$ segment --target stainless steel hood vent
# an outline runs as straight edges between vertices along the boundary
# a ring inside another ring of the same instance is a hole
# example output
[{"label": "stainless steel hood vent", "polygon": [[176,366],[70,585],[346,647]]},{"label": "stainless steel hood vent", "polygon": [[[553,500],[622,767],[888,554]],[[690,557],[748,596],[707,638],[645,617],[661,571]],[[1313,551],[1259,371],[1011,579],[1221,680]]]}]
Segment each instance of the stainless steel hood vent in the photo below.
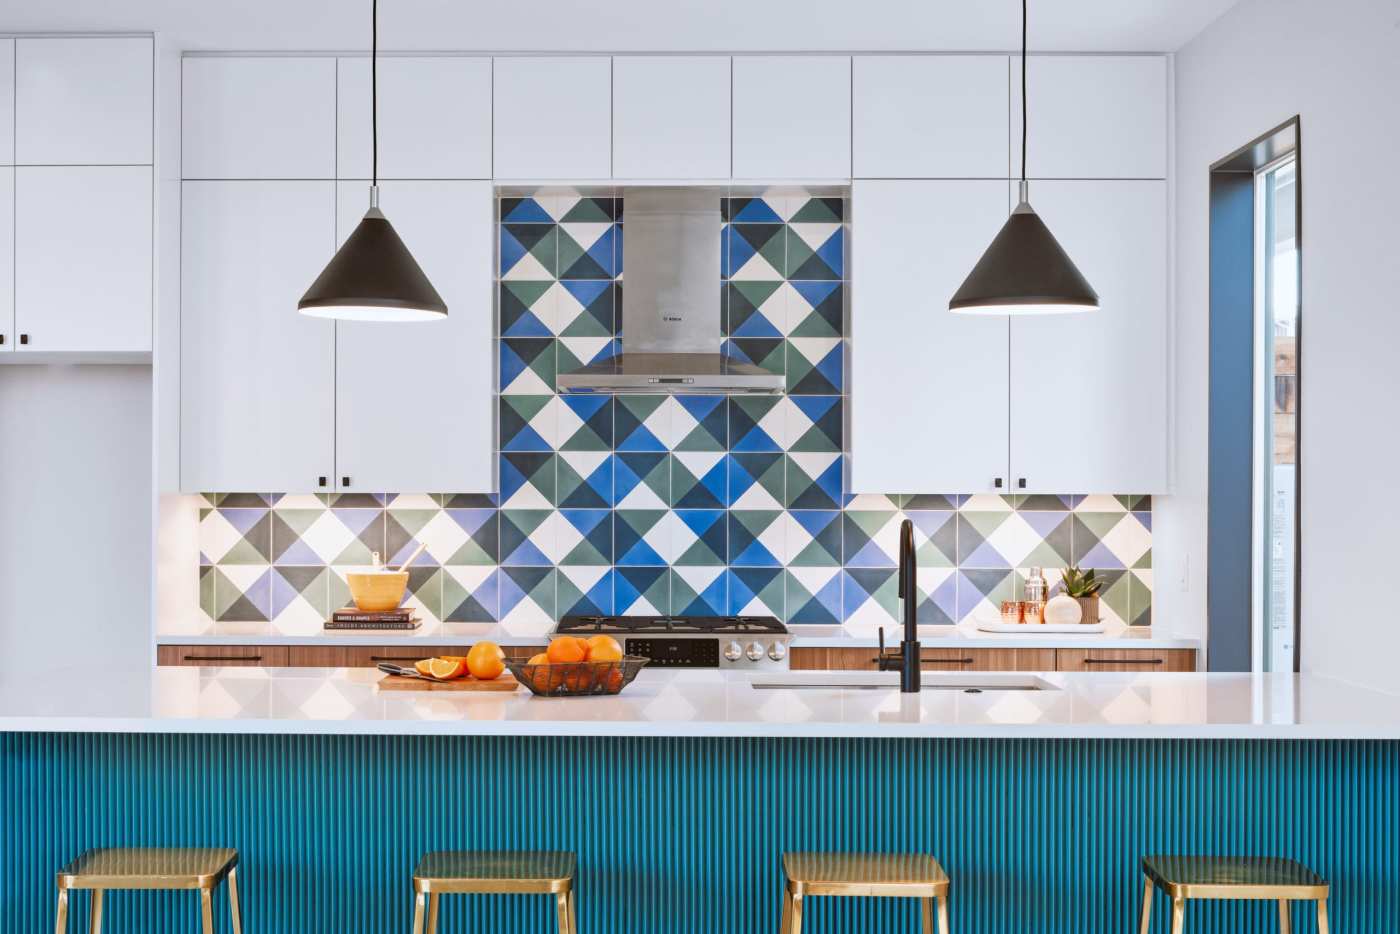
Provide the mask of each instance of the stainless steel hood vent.
[{"label": "stainless steel hood vent", "polygon": [[711,188],[630,188],[623,191],[625,212],[622,353],[611,359],[556,376],[559,392],[652,393],[781,393],[785,378],[757,366],[728,358],[721,353],[721,192]]}]

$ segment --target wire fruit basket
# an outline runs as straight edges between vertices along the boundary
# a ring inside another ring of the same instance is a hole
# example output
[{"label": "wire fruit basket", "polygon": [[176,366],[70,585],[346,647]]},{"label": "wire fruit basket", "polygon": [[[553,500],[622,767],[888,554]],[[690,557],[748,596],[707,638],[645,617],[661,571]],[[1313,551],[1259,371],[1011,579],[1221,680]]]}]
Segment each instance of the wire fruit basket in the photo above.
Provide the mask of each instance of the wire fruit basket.
[{"label": "wire fruit basket", "polygon": [[505,664],[518,681],[536,695],[547,697],[565,697],[615,695],[634,680],[637,674],[648,662],[648,658],[628,655],[619,661],[536,664],[515,660],[506,660]]}]

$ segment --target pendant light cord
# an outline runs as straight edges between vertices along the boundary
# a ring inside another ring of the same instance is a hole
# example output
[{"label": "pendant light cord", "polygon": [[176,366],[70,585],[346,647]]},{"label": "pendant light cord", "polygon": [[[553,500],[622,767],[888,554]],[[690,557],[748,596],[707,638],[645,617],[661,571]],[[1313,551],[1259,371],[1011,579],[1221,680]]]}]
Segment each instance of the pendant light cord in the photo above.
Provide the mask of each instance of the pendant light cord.
[{"label": "pendant light cord", "polygon": [[1026,181],[1027,121],[1028,104],[1026,95],[1027,91],[1027,12],[1028,0],[1022,0],[1022,73],[1021,77],[1022,89],[1022,135],[1021,158],[1021,180],[1023,188]]},{"label": "pendant light cord", "polygon": [[377,0],[372,0],[372,54],[371,58],[372,138],[372,186],[377,188],[378,139],[377,134]]}]

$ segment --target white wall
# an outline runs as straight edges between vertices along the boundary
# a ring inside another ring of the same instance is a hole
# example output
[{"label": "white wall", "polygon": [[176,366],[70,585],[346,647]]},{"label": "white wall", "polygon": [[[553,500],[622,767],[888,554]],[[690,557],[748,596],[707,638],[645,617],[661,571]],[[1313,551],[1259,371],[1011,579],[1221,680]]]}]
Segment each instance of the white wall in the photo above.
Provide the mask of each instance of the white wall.
[{"label": "white wall", "polygon": [[[1154,521],[1154,555],[1160,557],[1155,592],[1157,616],[1184,634],[1205,634],[1205,520],[1207,455],[1208,165],[1295,114],[1301,115],[1302,222],[1301,483],[1303,669],[1395,689],[1394,660],[1400,653],[1400,625],[1391,606],[1400,511],[1394,472],[1400,464],[1400,435],[1394,412],[1400,391],[1400,196],[1394,165],[1400,157],[1400,4],[1386,0],[1245,0],[1178,52],[1176,63],[1177,143],[1177,478],[1180,495],[1161,499]],[[1180,589],[1183,556],[1190,553],[1189,590]]]},{"label": "white wall", "polygon": [[138,667],[151,662],[151,369],[147,366],[100,366],[0,365],[0,595],[0,656],[12,663]]}]

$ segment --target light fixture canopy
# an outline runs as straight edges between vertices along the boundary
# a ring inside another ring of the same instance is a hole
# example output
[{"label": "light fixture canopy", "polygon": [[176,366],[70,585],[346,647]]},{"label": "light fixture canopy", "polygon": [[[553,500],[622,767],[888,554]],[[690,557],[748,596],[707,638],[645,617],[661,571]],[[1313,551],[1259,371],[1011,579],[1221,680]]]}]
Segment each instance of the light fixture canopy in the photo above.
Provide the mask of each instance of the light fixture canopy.
[{"label": "light fixture canopy", "polygon": [[448,314],[445,303],[379,207],[377,176],[377,0],[372,1],[371,103],[372,107],[372,179],[369,210],[297,304],[299,312],[307,316],[352,321],[407,322],[441,320]]},{"label": "light fixture canopy", "polygon": [[978,315],[1023,316],[1095,311],[1099,309],[1099,297],[1029,203],[1026,173],[1027,101],[1026,84],[1027,34],[1027,0],[1022,0],[1022,134],[1021,173],[1018,204],[966,279],[949,302],[950,312]]}]

